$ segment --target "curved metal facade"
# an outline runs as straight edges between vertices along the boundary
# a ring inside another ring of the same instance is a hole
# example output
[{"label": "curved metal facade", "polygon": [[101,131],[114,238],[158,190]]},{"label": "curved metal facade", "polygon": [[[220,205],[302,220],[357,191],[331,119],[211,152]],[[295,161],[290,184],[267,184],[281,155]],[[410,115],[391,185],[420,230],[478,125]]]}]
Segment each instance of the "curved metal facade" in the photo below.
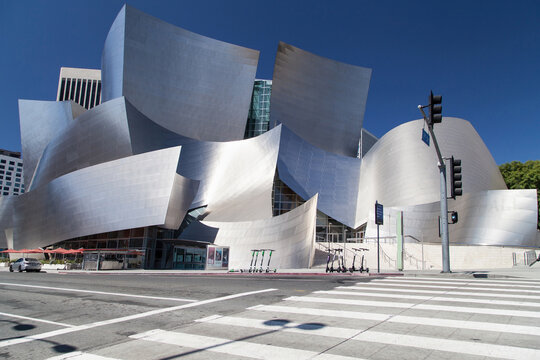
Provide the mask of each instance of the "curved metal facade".
[{"label": "curved metal facade", "polygon": [[272,85],[270,122],[275,125],[282,123],[303,139],[314,146],[326,151],[339,155],[356,157],[358,153],[362,126],[371,74],[371,69],[345,64],[310,53],[280,41],[276,57]]},{"label": "curved metal facade", "polygon": [[61,101],[63,102],[49,101],[25,100],[19,99],[19,111],[21,138],[23,158],[24,182],[26,189],[30,189],[33,176],[39,161],[45,148],[53,138],[67,126],[79,115],[84,112],[84,108],[72,101]]},{"label": "curved metal facade", "polygon": [[234,269],[247,268],[251,260],[251,249],[274,249],[270,266],[282,269],[306,268],[311,266],[314,242],[317,205],[317,194],[301,206],[285,214],[268,219],[249,222],[221,222],[205,221],[201,223],[205,228],[195,224],[192,226],[197,230],[183,234],[187,238],[194,240],[210,241],[217,245],[227,246],[231,248],[229,255],[229,266]]},{"label": "curved metal facade", "polygon": [[314,146],[303,140],[283,125],[278,164],[278,173],[281,180],[305,200],[319,193],[318,209],[335,219],[348,226],[355,228],[355,217],[360,179],[361,159],[354,158],[332,154]]},{"label": "curved metal facade", "polygon": [[122,9],[113,24],[106,40],[102,56],[102,64],[103,102],[125,95],[135,107],[158,124],[176,133],[195,139],[205,141],[226,141],[243,139],[252,91],[259,55],[258,51],[226,43],[196,34],[164,22],[126,5]]},{"label": "curved metal facade", "polygon": [[49,183],[17,197],[14,203],[13,230],[17,248],[35,248],[76,237],[144,226],[159,225],[175,229],[178,228],[197,190],[198,182],[176,175],[176,169],[180,153],[180,146],[116,160],[89,167],[69,173],[53,180]]},{"label": "curved metal facade", "polygon": [[[361,224],[367,220],[368,214],[376,200],[387,206],[403,206],[425,204],[440,200],[440,184],[437,158],[434,149],[425,145],[420,139],[424,120],[415,120],[396,127],[379,139],[362,160],[361,177],[359,187],[357,216],[356,223]],[[444,118],[442,122],[434,127],[443,157],[462,158],[463,192],[468,193],[490,190],[504,190],[506,186],[496,163],[473,126],[466,120],[455,118]]]},{"label": "curved metal facade", "polygon": [[[458,223],[449,225],[450,235],[450,243],[454,245],[481,245],[527,247],[540,247],[540,243],[536,235],[537,209],[537,195],[536,190],[489,190],[465,194],[455,200],[449,200],[449,208],[459,213]],[[403,211],[403,221],[406,233],[426,243],[440,242],[438,235],[438,218],[440,214],[440,202],[404,207],[385,208],[385,212],[395,217],[398,211]],[[376,226],[374,222],[373,210],[371,210],[366,236],[376,236]],[[395,236],[395,228],[393,224],[389,226],[383,226],[381,234],[385,236]]]}]

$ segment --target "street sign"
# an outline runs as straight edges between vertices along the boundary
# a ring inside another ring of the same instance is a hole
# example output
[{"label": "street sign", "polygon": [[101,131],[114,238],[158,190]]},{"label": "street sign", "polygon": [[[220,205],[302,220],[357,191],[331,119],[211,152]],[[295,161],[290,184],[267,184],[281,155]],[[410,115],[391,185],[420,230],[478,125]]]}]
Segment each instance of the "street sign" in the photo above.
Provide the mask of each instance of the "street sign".
[{"label": "street sign", "polygon": [[424,130],[426,129],[422,129],[422,140],[429,148],[430,144],[430,135]]},{"label": "street sign", "polygon": [[377,225],[383,225],[383,205],[376,202],[375,207],[375,221]]}]

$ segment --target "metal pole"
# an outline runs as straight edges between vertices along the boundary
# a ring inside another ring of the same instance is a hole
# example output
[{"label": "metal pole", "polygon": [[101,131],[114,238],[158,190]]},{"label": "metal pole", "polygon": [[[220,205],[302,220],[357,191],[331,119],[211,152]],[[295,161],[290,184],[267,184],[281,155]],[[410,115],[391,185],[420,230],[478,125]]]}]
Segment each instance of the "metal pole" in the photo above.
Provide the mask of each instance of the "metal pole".
[{"label": "metal pole", "polygon": [[442,272],[447,273],[451,272],[450,270],[449,257],[449,242],[448,223],[447,198],[446,171],[446,167],[443,161],[443,163],[439,165],[440,173],[440,193],[441,199],[440,203],[441,207],[442,239],[441,237],[442,247],[442,262],[443,268]]},{"label": "metal pole", "polygon": [[379,230],[379,224],[377,224],[377,272],[380,273],[380,247]]},{"label": "metal pole", "polygon": [[440,217],[441,227],[442,263],[443,273],[450,273],[449,246],[448,219],[446,173],[446,168],[445,163],[439,148],[438,143],[433,130],[433,126],[428,123],[427,117],[421,105],[417,106],[422,114],[426,123],[434,144],[438,159],[438,165],[440,173],[440,197],[441,213]]}]

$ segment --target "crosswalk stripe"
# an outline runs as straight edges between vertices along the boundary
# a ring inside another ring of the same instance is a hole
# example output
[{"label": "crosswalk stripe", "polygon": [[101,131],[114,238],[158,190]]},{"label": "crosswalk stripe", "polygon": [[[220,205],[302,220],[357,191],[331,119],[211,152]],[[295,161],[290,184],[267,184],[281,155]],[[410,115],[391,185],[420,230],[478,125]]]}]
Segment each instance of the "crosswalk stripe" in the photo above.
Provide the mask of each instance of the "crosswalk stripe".
[{"label": "crosswalk stripe", "polygon": [[397,302],[375,301],[355,300],[330,298],[308,297],[310,296],[299,297],[293,296],[283,300],[304,302],[321,303],[327,303],[347,305],[399,308],[443,311],[487,314],[526,317],[540,318],[540,312],[534,311],[511,310],[503,309],[490,309],[474,307],[468,307],[448,306],[424,304],[404,303]]},{"label": "crosswalk stripe", "polygon": [[540,296],[530,295],[514,294],[492,293],[486,293],[470,291],[471,292],[447,290],[443,291],[433,290],[405,289],[390,287],[361,286],[339,286],[335,289],[367,290],[372,291],[381,291],[394,292],[409,293],[432,294],[441,294],[462,295],[466,296],[489,297],[493,297],[516,298],[523,299],[540,300]]},{"label": "crosswalk stripe", "polygon": [[[175,332],[158,329],[130,336],[130,338],[162,343],[190,348],[198,351],[208,351],[227,354],[237,356],[242,356],[260,359],[268,359],[273,358],[297,360],[302,359],[312,359],[323,360],[327,359],[346,360],[359,359],[357,358],[326,354],[320,354],[313,351],[303,350],[249,342],[245,341],[237,341],[229,339]],[[190,351],[185,352],[190,354]]]},{"label": "crosswalk stripe", "polygon": [[[371,283],[399,283],[422,284],[442,284],[446,285],[450,283],[442,280],[418,280],[409,278],[403,279],[387,278],[382,279],[373,279]],[[513,284],[504,284],[486,283],[476,280],[478,281],[469,281],[458,285],[461,286],[466,286],[470,284],[476,286],[494,287],[528,288],[540,289],[540,284],[539,286],[531,285],[526,285],[511,283]]]},{"label": "crosswalk stripe", "polygon": [[334,327],[316,323],[301,323],[279,320],[265,320],[239,317],[221,316],[197,320],[195,321],[221,325],[236,326],[284,332],[332,337],[348,339],[358,334],[359,332],[367,330],[368,327],[359,328],[357,329]]},{"label": "crosswalk stripe", "polygon": [[468,303],[474,303],[496,305],[521,306],[536,307],[540,307],[540,303],[536,302],[508,301],[504,300],[484,299],[462,298],[457,298],[445,296],[436,296],[416,295],[394,294],[371,292],[365,291],[361,292],[343,291],[335,290],[331,290],[327,291],[315,291],[314,293],[337,295],[359,296],[392,298],[405,299],[411,299],[435,301],[459,302]]},{"label": "crosswalk stripe", "polygon": [[523,284],[540,285],[540,281],[531,281],[516,279],[512,280],[490,279],[485,279],[477,278],[473,279],[453,278],[442,279],[431,277],[422,277],[417,276],[413,277],[406,277],[405,279],[433,280],[435,280],[450,282],[473,282],[488,283],[498,283],[519,284]]},{"label": "crosswalk stripe", "polygon": [[[468,341],[456,340],[450,340],[420,336],[389,333],[375,331],[363,329],[359,330],[332,327],[328,327],[325,332],[322,327],[318,330],[302,330],[294,327],[302,326],[298,323],[290,323],[283,326],[277,325],[276,331],[283,329],[283,331],[326,336],[340,338],[351,338],[354,340],[373,342],[381,342],[386,344],[406,346],[473,355],[499,357],[517,359],[536,358],[540,357],[540,350],[531,349],[486,343],[476,343]],[[264,320],[223,316],[206,321],[215,324],[230,326],[237,326],[260,329],[270,330],[271,326],[266,325]]]},{"label": "crosswalk stripe", "polygon": [[386,344],[419,348],[442,351],[464,354],[511,359],[520,360],[540,358],[540,350],[510,346],[485,343],[477,343],[466,341],[444,339],[421,336],[417,336],[369,331],[365,331],[352,339],[369,342],[383,343]]},{"label": "crosswalk stripe", "polygon": [[93,354],[88,353],[84,353],[80,351],[76,351],[74,352],[66,353],[64,354],[48,358],[47,360],[118,360],[118,359],[107,357],[105,357]]},{"label": "crosswalk stripe", "polygon": [[512,333],[528,335],[540,336],[540,327],[516,325],[498,323],[461,320],[453,320],[441,318],[436,318],[418,317],[398,315],[378,313],[349,311],[345,310],[317,309],[313,308],[271,305],[259,305],[248,308],[249,310],[307,315],[332,317],[367,320],[384,321],[390,322],[433,326],[484,331],[490,331]]},{"label": "crosswalk stripe", "polygon": [[[399,283],[388,283],[387,285],[390,287],[405,287],[409,288],[413,287],[418,288],[450,289],[469,290],[487,291],[508,292],[518,293],[533,294],[540,294],[540,291],[534,290],[527,290],[507,289],[509,288],[501,289],[493,289],[481,287],[448,286],[436,285],[413,284]],[[367,283],[359,283],[356,285],[373,286],[379,286],[387,284],[376,283],[371,282]]]}]

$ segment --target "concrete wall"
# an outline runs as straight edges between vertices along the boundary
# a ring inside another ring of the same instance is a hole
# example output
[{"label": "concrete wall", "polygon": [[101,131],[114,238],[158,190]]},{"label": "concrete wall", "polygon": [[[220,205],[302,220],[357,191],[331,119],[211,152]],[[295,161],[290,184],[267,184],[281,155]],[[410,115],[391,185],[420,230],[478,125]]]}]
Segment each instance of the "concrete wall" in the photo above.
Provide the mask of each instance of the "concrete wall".
[{"label": "concrete wall", "polygon": [[[517,255],[518,262],[523,262],[524,253],[531,250],[536,251],[537,257],[540,253],[540,249],[492,246],[450,246],[450,270],[478,270],[508,268],[513,268],[513,252]],[[404,243],[404,270],[442,270],[442,263],[441,244],[426,244]],[[370,250],[364,252],[367,265],[372,273],[377,271],[377,250],[376,243],[347,243],[345,263],[347,268],[351,267],[354,253],[351,248],[367,248]],[[396,271],[397,248],[395,243],[387,243],[381,242],[380,265],[381,271]],[[329,248],[343,248],[343,243],[318,243],[314,246],[319,250]],[[356,267],[360,267],[360,253],[356,260]]]}]

